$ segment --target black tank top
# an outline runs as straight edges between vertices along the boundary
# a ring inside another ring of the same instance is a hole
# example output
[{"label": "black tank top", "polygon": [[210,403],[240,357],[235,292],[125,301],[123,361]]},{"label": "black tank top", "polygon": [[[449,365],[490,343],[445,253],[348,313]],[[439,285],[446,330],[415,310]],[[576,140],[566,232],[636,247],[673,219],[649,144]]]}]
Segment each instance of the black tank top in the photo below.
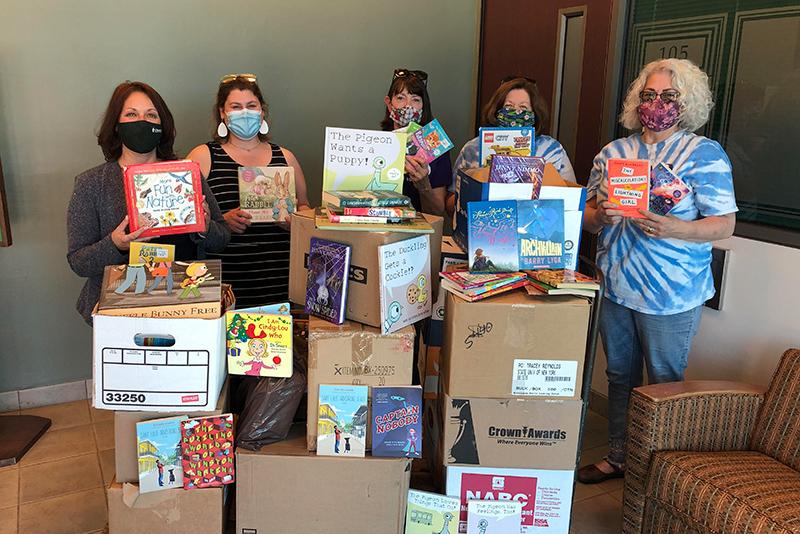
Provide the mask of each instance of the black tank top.
[{"label": "black tank top", "polygon": [[[230,243],[222,253],[209,253],[207,257],[222,259],[222,282],[231,284],[235,295],[237,309],[287,301],[288,297],[290,234],[275,223],[252,223],[243,234],[232,233]],[[238,169],[241,165],[232,159],[218,142],[207,143],[211,156],[211,166],[207,182],[216,199],[223,214],[239,206]],[[272,154],[269,166],[288,166],[284,153],[278,145],[270,143]]]}]

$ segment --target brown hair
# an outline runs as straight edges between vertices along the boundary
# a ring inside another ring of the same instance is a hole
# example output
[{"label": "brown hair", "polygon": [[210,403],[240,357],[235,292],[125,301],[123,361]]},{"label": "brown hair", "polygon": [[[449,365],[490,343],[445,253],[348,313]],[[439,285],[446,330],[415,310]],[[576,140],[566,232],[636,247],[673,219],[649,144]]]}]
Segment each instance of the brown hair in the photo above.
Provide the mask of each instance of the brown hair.
[{"label": "brown hair", "polygon": [[[214,128],[213,139],[220,143],[226,142],[230,136],[220,137],[217,133],[217,126],[221,120],[220,113],[220,109],[224,108],[226,102],[232,90],[251,91],[260,103],[263,111],[265,121],[269,114],[269,108],[257,83],[243,76],[237,76],[231,80],[220,83],[218,90],[214,107],[212,113]],[[258,135],[259,141],[266,142],[269,138],[269,134],[261,134],[259,131]]]},{"label": "brown hair", "polygon": [[535,116],[535,134],[541,135],[549,119],[549,115],[546,104],[539,94],[537,86],[535,82],[526,78],[518,77],[505,82],[500,85],[482,110],[480,121],[482,126],[498,126],[496,115],[498,111],[502,108],[508,95],[512,90],[521,89],[525,90],[529,95]]},{"label": "brown hair", "polygon": [[157,158],[161,160],[172,160],[177,159],[173,146],[176,134],[175,126],[173,117],[165,102],[158,92],[149,85],[138,81],[126,81],[116,87],[110,99],[97,135],[98,143],[104,154],[106,161],[118,160],[122,153],[122,143],[117,131],[117,125],[125,102],[132,93],[140,92],[148,96],[153,103],[161,121],[163,133],[156,150]]},{"label": "brown hair", "polygon": [[[387,93],[388,98],[392,98],[397,94],[405,90],[410,94],[420,96],[423,102],[422,113],[420,124],[425,125],[430,122],[433,118],[430,101],[425,81],[418,76],[413,74],[394,78]],[[380,124],[382,131],[390,131],[394,129],[394,122],[390,116],[388,109],[385,109],[385,115]]]}]

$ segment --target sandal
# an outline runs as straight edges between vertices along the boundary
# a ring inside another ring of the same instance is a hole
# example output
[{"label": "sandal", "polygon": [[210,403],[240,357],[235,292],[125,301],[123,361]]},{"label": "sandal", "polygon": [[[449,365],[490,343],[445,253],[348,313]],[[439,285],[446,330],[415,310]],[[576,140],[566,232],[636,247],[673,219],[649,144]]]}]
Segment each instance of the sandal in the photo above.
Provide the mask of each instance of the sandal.
[{"label": "sandal", "polygon": [[624,478],[625,471],[611,464],[610,464],[614,471],[607,473],[601,470],[594,463],[583,467],[578,470],[577,475],[578,481],[584,484],[595,484],[603,482],[607,480],[619,478]]}]

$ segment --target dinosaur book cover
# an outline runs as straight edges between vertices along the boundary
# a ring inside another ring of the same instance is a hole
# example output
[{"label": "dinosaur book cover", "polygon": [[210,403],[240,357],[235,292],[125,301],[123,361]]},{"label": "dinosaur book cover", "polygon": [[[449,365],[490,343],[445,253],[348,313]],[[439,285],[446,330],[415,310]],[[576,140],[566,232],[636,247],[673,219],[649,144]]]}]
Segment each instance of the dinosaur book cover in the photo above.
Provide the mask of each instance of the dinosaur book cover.
[{"label": "dinosaur book cover", "polygon": [[295,212],[297,204],[294,168],[286,166],[284,167],[239,167],[238,171],[239,183],[240,208],[252,215],[252,222],[287,222],[290,218],[290,214]]},{"label": "dinosaur book cover", "polygon": [[385,190],[401,192],[404,178],[407,136],[406,132],[393,132],[327,127],[325,134],[323,178],[323,191],[372,191]]},{"label": "dinosaur book cover", "polygon": [[335,324],[342,324],[345,319],[346,300],[351,246],[318,238],[312,237],[307,263],[307,278],[305,308],[306,313],[317,316]]},{"label": "dinosaur book cover", "polygon": [[406,513],[405,534],[456,534],[458,530],[458,521],[460,510],[460,502],[459,498],[423,491],[410,489],[408,493],[408,501]]},{"label": "dinosaur book cover", "polygon": [[247,375],[248,376],[291,377],[293,372],[293,328],[291,315],[256,313],[241,311],[228,311],[226,315],[226,343],[229,374]]},{"label": "dinosaur book cover", "polygon": [[188,419],[181,422],[181,447],[184,482],[184,489],[190,489],[220,486],[233,483],[235,479],[234,464],[234,453],[233,414],[228,414],[214,416]]},{"label": "dinosaur book cover", "polygon": [[371,436],[372,456],[422,458],[422,386],[381,386],[372,388]]}]

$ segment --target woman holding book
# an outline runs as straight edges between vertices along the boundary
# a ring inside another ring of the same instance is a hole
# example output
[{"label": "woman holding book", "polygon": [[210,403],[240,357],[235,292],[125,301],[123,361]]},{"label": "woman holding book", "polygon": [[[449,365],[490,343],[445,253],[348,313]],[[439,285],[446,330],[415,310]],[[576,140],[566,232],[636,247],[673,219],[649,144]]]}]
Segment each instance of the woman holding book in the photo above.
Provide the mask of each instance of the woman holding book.
[{"label": "woman holding book", "polygon": [[[116,87],[107,106],[97,138],[106,160],[103,164],[82,173],[76,177],[67,215],[68,243],[67,259],[73,271],[86,279],[76,307],[87,323],[92,324],[91,312],[99,299],[104,270],[107,265],[127,264],[130,244],[138,239],[147,226],[130,233],[128,229],[127,205],[123,181],[123,168],[129,165],[177,159],[173,149],[175,130],[173,117],[162,97],[150,86],[141,82],[125,82]],[[224,249],[231,235],[208,185],[203,180],[205,234],[184,234],[159,237],[154,241],[175,245],[175,260],[193,260],[204,257],[205,253]]]},{"label": "woman holding book", "polygon": [[[290,239],[289,228],[281,223],[253,223],[251,214],[240,208],[239,167],[289,167],[293,168],[298,209],[308,208],[306,184],[300,165],[292,152],[269,141],[268,108],[255,76],[251,74],[232,74],[221,78],[212,114],[214,122],[217,126],[213,141],[195,147],[187,157],[200,164],[201,171],[224,214],[224,218],[232,233],[230,242],[225,250],[208,257],[221,259],[225,282],[231,284],[239,308],[286,301],[288,297],[289,255]],[[289,187],[287,176],[285,188]]]},{"label": "woman holding book", "polygon": [[[561,144],[553,138],[543,134],[548,118],[546,102],[541,98],[535,81],[524,77],[511,77],[503,80],[482,111],[480,122],[482,127],[505,127],[534,128],[535,134],[533,156],[542,157],[546,163],[552,164],[564,180],[575,182],[575,175],[569,158]],[[464,145],[455,162],[447,200],[447,212],[452,215],[455,210],[455,195],[458,171],[480,167],[480,149],[479,138],[475,137]]]},{"label": "woman holding book", "polygon": [[[422,71],[399,68],[394,71],[392,81],[384,102],[386,108],[384,118],[381,123],[382,130],[389,131],[407,127],[412,121],[420,125],[424,126],[433,120],[429,95],[427,91],[428,74]],[[405,176],[402,193],[410,198],[413,206],[416,210],[435,215],[443,215],[445,210],[446,187],[449,183],[452,171],[449,153],[444,153],[427,165],[420,155],[406,155]]]},{"label": "woman holding book", "polygon": [[[707,75],[688,60],[667,59],[648,63],[632,83],[624,102],[620,123],[635,134],[610,142],[595,158],[588,184],[588,199],[584,217],[584,229],[598,235],[597,262],[605,277],[606,292],[599,326],[606,355],[609,386],[609,432],[610,452],[604,460],[580,469],[578,475],[580,482],[593,483],[624,476],[627,409],[631,390],[642,384],[645,364],[651,384],[683,380],[692,339],[697,331],[704,302],[715,294],[710,266],[712,241],[731,237],[734,228],[736,207],[730,160],[717,142],[693,133],[707,122],[713,103]],[[686,185],[688,193],[664,216],[640,208],[635,214],[641,218],[624,217],[619,205],[608,201],[608,163],[610,158],[649,160],[651,168],[662,162]]]}]

